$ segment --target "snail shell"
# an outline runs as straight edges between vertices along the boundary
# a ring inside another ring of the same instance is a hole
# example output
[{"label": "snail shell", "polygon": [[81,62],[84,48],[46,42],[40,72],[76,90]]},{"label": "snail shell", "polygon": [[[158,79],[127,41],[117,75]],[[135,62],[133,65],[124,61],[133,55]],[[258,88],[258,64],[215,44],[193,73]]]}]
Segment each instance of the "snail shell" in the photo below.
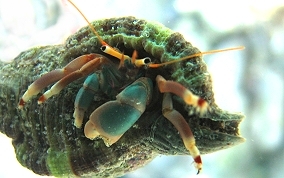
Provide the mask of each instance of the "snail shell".
[{"label": "snail shell", "polygon": [[[73,124],[73,115],[75,97],[84,80],[80,79],[72,83],[56,96],[51,98],[40,107],[34,99],[26,105],[23,110],[17,110],[17,104],[19,99],[30,84],[42,74],[64,66],[73,59],[81,55],[91,53],[101,53],[100,44],[96,36],[90,31],[89,27],[84,27],[68,38],[64,44],[60,45],[38,47],[30,49],[19,54],[11,64],[0,63],[0,131],[12,139],[18,161],[24,166],[41,175],[66,176],[79,176],[116,177],[143,166],[159,154],[174,155],[183,155],[188,154],[177,131],[171,123],[163,117],[161,110],[162,95],[157,92],[156,97],[147,107],[145,112],[132,128],[128,130],[118,142],[110,147],[106,147],[101,139],[90,140],[85,137],[82,129],[77,129]],[[211,107],[211,111],[203,117],[191,114],[192,108],[186,105],[178,98],[174,98],[174,106],[185,118],[193,131],[197,146],[202,154],[210,153],[236,145],[244,141],[239,135],[238,126],[244,116],[238,113],[229,113],[218,108],[214,101],[211,78],[201,57],[196,57],[189,60],[156,69],[148,69],[145,75],[150,78],[154,78],[158,73],[168,80],[177,81],[207,101]],[[130,55],[133,50],[137,50],[139,55],[151,57],[158,63],[174,60],[191,54],[198,53],[199,50],[186,41],[181,34],[176,33],[160,24],[130,17],[123,17],[95,21],[91,23],[102,38],[109,44]],[[92,107],[88,109],[83,125],[87,121],[87,117],[95,108],[112,99],[102,93],[95,96]]]}]

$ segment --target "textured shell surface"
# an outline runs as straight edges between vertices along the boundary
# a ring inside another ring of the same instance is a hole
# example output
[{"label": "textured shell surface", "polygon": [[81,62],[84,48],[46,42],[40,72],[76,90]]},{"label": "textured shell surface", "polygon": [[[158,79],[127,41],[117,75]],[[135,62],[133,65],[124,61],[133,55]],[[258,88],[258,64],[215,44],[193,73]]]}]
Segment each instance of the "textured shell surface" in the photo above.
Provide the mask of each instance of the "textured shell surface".
[{"label": "textured shell surface", "polygon": [[[12,139],[18,161],[24,166],[41,175],[66,176],[77,176],[116,177],[136,169],[144,165],[160,154],[169,155],[185,155],[189,154],[184,146],[179,134],[172,124],[162,115],[162,95],[156,90],[152,100],[139,120],[125,133],[121,139],[110,147],[106,147],[101,139],[90,140],[85,137],[83,129],[76,128],[73,124],[74,99],[85,79],[79,79],[68,85],[65,89],[42,105],[38,105],[35,97],[28,103],[23,110],[16,109],[20,98],[32,82],[43,74],[57,68],[61,68],[75,58],[84,54],[97,53],[104,55],[100,50],[101,44],[87,25],[71,36],[62,45],[36,47],[23,52],[16,57],[13,62],[8,64],[0,63],[0,131]],[[192,108],[185,105],[183,101],[177,97],[173,98],[174,106],[185,118],[192,130],[201,154],[205,154],[228,148],[243,142],[244,140],[239,134],[239,124],[244,116],[239,113],[233,113],[221,110],[214,101],[211,77],[207,70],[206,64],[200,56],[195,58],[156,69],[146,69],[144,75],[152,79],[155,86],[155,77],[159,74],[168,80],[172,80],[180,83],[197,95],[203,98],[209,103],[212,110],[202,117],[191,114]],[[173,60],[199,52],[199,50],[186,41],[181,34],[174,32],[158,23],[130,17],[122,17],[95,21],[91,23],[105,42],[129,55],[136,49],[141,57],[151,57],[155,63],[160,63]],[[84,118],[83,125],[85,124],[91,112],[104,103],[114,99],[101,93],[96,95]],[[108,56],[112,61],[117,62],[113,57]]]}]

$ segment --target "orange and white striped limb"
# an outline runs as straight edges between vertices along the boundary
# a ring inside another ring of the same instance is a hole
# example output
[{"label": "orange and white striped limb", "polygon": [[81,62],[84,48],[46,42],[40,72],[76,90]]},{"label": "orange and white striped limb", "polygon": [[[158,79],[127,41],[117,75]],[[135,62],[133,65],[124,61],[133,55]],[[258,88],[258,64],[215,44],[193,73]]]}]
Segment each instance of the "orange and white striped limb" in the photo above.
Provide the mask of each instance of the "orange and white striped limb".
[{"label": "orange and white striped limb", "polygon": [[69,83],[83,76],[87,75],[93,71],[97,66],[92,66],[90,65],[98,61],[94,60],[95,59],[103,59],[101,58],[107,59],[102,56],[98,54],[86,54],[88,55],[83,55],[73,60],[69,63],[63,68],[54,70],[43,75],[29,86],[27,91],[24,94],[20,100],[18,106],[19,109],[22,109],[27,101],[39,93],[42,89],[55,82],[58,81],[52,88],[50,92],[49,90],[46,95],[41,97],[38,102],[41,103],[47,99],[49,97],[57,93]]},{"label": "orange and white striped limb", "polygon": [[102,57],[97,57],[83,65],[80,69],[73,72],[64,77],[57,82],[47,91],[39,98],[38,103],[39,104],[41,104],[46,101],[46,100],[52,96],[57,94],[64,88],[69,84],[74,81],[78,79],[88,75],[96,69],[100,67],[100,65],[104,64],[106,62],[106,58],[101,56]]},{"label": "orange and white striped limb", "polygon": [[162,112],[164,116],[165,117],[173,124],[178,131],[181,137],[186,148],[187,149],[194,160],[196,169],[198,170],[197,174],[199,174],[202,169],[202,162],[199,150],[198,149],[195,144],[195,140],[192,132],[188,124],[184,118],[177,110],[173,109],[172,99],[170,93],[165,93],[164,96],[163,101]]},{"label": "orange and white striped limb", "polygon": [[194,106],[196,110],[203,114],[209,109],[209,105],[205,100],[194,94],[182,85],[179,83],[173,81],[169,81],[165,80],[162,76],[159,75],[155,78],[160,92],[165,93],[163,99],[162,110],[163,114],[175,127],[178,131],[181,137],[186,148],[190,153],[194,160],[195,166],[198,170],[197,174],[199,174],[202,169],[202,162],[201,158],[200,153],[195,143],[195,139],[191,130],[188,124],[182,115],[178,111],[173,108],[172,98],[170,93],[175,94],[180,97],[184,100],[186,104]]},{"label": "orange and white striped limb", "polygon": [[182,85],[179,83],[173,81],[169,81],[165,80],[162,76],[158,75],[156,78],[156,79],[160,92],[163,93],[169,92],[175,94],[183,99],[185,103],[194,107],[195,107],[197,112],[200,112],[201,116],[202,115],[208,111],[209,107],[208,103],[205,100],[194,94]]}]

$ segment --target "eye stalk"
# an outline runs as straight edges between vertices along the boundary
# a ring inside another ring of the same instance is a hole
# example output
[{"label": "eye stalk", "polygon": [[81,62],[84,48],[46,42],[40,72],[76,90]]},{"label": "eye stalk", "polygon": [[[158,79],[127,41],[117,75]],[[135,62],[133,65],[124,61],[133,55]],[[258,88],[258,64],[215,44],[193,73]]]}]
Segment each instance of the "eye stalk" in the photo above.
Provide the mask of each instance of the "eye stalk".
[{"label": "eye stalk", "polygon": [[140,67],[144,66],[147,67],[152,63],[151,58],[147,57],[137,60],[135,60],[134,64],[136,67]]},{"label": "eye stalk", "polygon": [[122,60],[126,58],[130,58],[130,57],[121,53],[110,46],[108,45],[102,45],[100,49],[105,53],[110,55],[118,59]]},{"label": "eye stalk", "polygon": [[[119,67],[123,66],[124,62],[124,60],[130,60],[131,58],[131,62],[137,67],[139,67],[146,66],[152,68],[156,68],[170,64],[176,63],[179,62],[190,59],[194,57],[202,56],[203,55],[207,54],[211,54],[228,51],[235,50],[241,50],[245,48],[244,46],[235,47],[231,48],[222,49],[214,50],[203,52],[197,53],[192,55],[186,56],[176,60],[170,61],[163,63],[156,64],[152,64],[148,59],[151,59],[149,58],[146,59],[148,60],[139,61],[139,59],[136,59],[137,55],[137,53],[138,52],[134,51],[132,58],[118,51],[113,48],[102,39],[98,33],[85,16],[75,4],[70,0],[68,0],[76,9],[82,16],[86,21],[93,32],[95,34],[102,45],[101,50],[106,53],[115,57],[120,60],[120,64]],[[136,65],[136,61],[138,61],[137,63]]]}]

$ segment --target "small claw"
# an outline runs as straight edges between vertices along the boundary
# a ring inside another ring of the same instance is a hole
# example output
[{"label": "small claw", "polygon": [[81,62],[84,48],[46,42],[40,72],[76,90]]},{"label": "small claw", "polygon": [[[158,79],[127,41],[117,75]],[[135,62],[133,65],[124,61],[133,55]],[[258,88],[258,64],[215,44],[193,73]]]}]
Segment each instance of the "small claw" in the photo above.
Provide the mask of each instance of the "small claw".
[{"label": "small claw", "polygon": [[84,112],[86,111],[80,108],[76,107],[75,108],[73,115],[73,116],[75,119],[74,123],[75,127],[80,128],[82,127],[83,117],[84,119]]},{"label": "small claw", "polygon": [[87,77],[84,83],[82,88],[77,93],[74,105],[75,109],[73,115],[73,116],[75,119],[74,124],[77,128],[81,128],[84,116],[85,111],[88,109],[92,102],[95,94],[99,89],[99,77],[95,73]]}]

